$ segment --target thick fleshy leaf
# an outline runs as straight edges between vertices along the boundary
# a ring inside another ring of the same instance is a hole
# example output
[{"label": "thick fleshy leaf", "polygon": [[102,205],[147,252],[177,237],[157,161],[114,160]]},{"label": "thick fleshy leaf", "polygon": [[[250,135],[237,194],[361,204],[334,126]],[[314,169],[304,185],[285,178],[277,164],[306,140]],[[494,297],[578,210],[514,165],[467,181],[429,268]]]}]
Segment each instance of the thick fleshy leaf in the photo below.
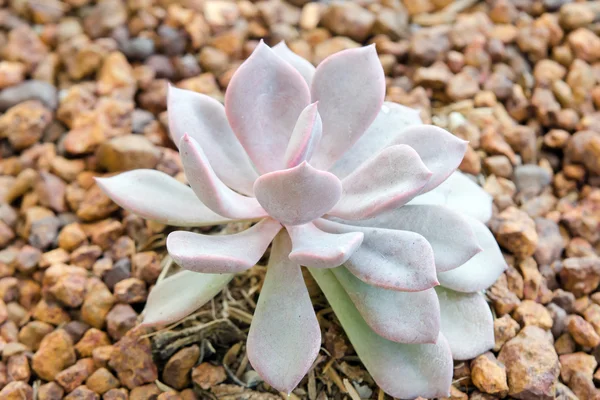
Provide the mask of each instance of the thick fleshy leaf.
[{"label": "thick fleshy leaf", "polygon": [[206,95],[187,90],[180,89],[169,85],[168,96],[168,109],[169,129],[174,143],[178,146],[183,135],[187,133],[197,141],[206,153],[209,161],[216,174],[226,185],[243,194],[252,195],[253,184],[258,176],[248,156],[229,125],[225,112],[224,106],[216,100]]},{"label": "thick fleshy leaf", "polygon": [[225,97],[225,106],[227,117],[232,128],[256,167],[261,174],[280,169],[282,165],[282,157],[286,149],[295,124],[301,112],[310,103],[310,94],[307,84],[299,73],[287,62],[278,56],[265,44],[261,41],[250,57],[237,69],[228,86]]},{"label": "thick fleshy leaf", "polygon": [[310,86],[315,72],[315,68],[309,61],[298,55],[288,48],[284,41],[282,41],[273,47],[272,50],[280,57],[286,61],[294,67],[302,76],[305,80],[308,86]]},{"label": "thick fleshy leaf", "polygon": [[196,196],[191,188],[162,172],[148,169],[137,169],[107,178],[96,178],[97,185],[117,204],[127,210],[144,218],[169,225],[182,226],[206,226],[223,224],[231,221],[230,219],[216,214],[202,203]]},{"label": "thick fleshy leaf", "polygon": [[415,197],[409,204],[429,204],[444,205],[457,212],[471,216],[485,223],[491,218],[492,212],[492,197],[466,175],[456,170],[452,175],[441,184],[434,189],[428,192]]},{"label": "thick fleshy leaf", "polygon": [[337,177],[329,172],[317,170],[307,163],[304,162],[294,168],[272,172],[261,176],[255,183],[254,189],[257,200],[270,216],[276,219],[285,225],[298,225],[307,223],[321,216],[331,209],[340,199],[342,188],[341,183]]},{"label": "thick fleshy leaf", "polygon": [[390,341],[376,334],[366,323],[332,272],[324,269],[310,269],[311,273],[324,293],[359,357],[377,384],[388,394],[396,398],[411,399],[420,396],[427,398],[446,397],[449,393],[453,371],[452,355],[447,341],[440,332],[436,344],[406,344]]},{"label": "thick fleshy leaf", "polygon": [[397,145],[386,148],[363,164],[354,172],[342,180],[342,198],[328,214],[340,218],[352,220],[358,220],[370,218],[384,211],[402,206],[416,196],[427,183],[432,174],[421,161],[417,152],[407,145]]},{"label": "thick fleshy leaf", "polygon": [[247,342],[247,352],[250,363],[265,381],[278,390],[289,393],[293,390],[308,371],[317,357],[321,342],[320,328],[299,266],[288,259],[291,248],[290,240],[286,232],[282,231],[276,238],[273,245],[265,279],[251,324]]},{"label": "thick fleshy leaf", "polygon": [[361,232],[354,232],[342,234],[333,234],[325,232],[319,229],[312,223],[302,225],[288,226],[287,230],[291,238],[293,246],[291,253],[289,255],[289,259],[300,265],[319,268],[331,268],[336,267],[346,262],[351,255],[359,248],[363,240],[364,234]]},{"label": "thick fleshy leaf", "polygon": [[482,223],[474,218],[467,216],[463,216],[469,223],[480,245],[483,250],[468,261],[459,267],[450,271],[438,273],[438,279],[442,286],[461,292],[476,292],[487,288],[492,285],[507,267],[506,262],[494,237],[488,228]]},{"label": "thick fleshy leaf", "polygon": [[345,225],[322,219],[313,222],[319,229],[332,233],[364,232],[364,241],[344,265],[356,276],[366,283],[388,289],[413,292],[429,289],[438,284],[436,275],[433,251],[426,239],[420,235],[412,232],[379,228],[353,226]]},{"label": "thick fleshy leaf", "polygon": [[423,189],[424,193],[436,187],[449,177],[459,166],[467,149],[468,142],[461,139],[453,135],[444,129],[431,125],[419,125],[417,126],[412,126],[402,131],[392,142],[394,144],[401,144],[408,145],[417,151],[422,161],[433,174],[430,180]]},{"label": "thick fleshy leaf", "polygon": [[357,169],[360,165],[387,146],[407,127],[422,124],[418,110],[406,107],[396,103],[388,102],[384,102],[376,118],[366,131],[360,138],[333,166],[329,171],[335,174],[341,179],[345,177]]},{"label": "thick fleshy leaf", "polygon": [[418,292],[404,292],[385,289],[369,285],[357,278],[344,267],[332,269],[338,281],[339,281],[368,325],[379,335],[391,341],[403,343],[435,343],[439,335],[440,323],[440,309],[435,289],[429,289]]},{"label": "thick fleshy leaf", "polygon": [[227,285],[234,275],[230,274],[204,274],[187,271],[181,271],[161,281],[153,287],[148,296],[143,314],[142,326],[162,326],[174,323],[194,312],[209,301]]},{"label": "thick fleshy leaf", "polygon": [[255,198],[242,195],[234,191],[225,185],[217,176],[211,166],[205,153],[198,143],[187,134],[182,137],[180,144],[180,153],[186,176],[193,190],[200,200],[208,207],[220,215],[236,219],[254,219],[267,216],[266,213]]},{"label": "thick fleshy leaf", "polygon": [[317,103],[312,103],[303,110],[298,119],[295,126],[286,151],[283,164],[285,168],[291,168],[300,164],[301,162],[310,160],[313,153],[321,138],[322,132],[322,122],[317,107]]},{"label": "thick fleshy leaf", "polygon": [[491,311],[483,296],[478,293],[460,293],[441,287],[435,289],[439,299],[441,314],[441,331],[448,341],[455,360],[470,360],[494,347],[494,336],[493,319]]},{"label": "thick fleshy leaf", "polygon": [[320,145],[312,159],[313,165],[321,169],[328,169],[342,156],[344,152],[352,147],[378,115],[385,96],[385,76],[374,45],[365,47],[345,50],[334,54],[325,59],[317,68],[311,86],[312,99],[319,102],[319,108],[323,123],[323,137]]},{"label": "thick fleshy leaf", "polygon": [[206,235],[185,231],[174,231],[167,238],[167,250],[175,262],[183,268],[196,272],[211,273],[234,273],[243,271],[253,266],[258,262],[277,233],[281,229],[281,225],[276,221],[270,218],[266,218],[247,230],[236,234],[226,235]]},{"label": "thick fleshy leaf", "polygon": [[417,233],[425,237],[432,247],[434,253],[436,268],[439,273],[459,267],[483,250],[482,249],[467,217],[462,215],[443,206],[431,205],[408,205],[387,211],[373,218],[360,221],[339,221],[346,224],[410,231]]}]

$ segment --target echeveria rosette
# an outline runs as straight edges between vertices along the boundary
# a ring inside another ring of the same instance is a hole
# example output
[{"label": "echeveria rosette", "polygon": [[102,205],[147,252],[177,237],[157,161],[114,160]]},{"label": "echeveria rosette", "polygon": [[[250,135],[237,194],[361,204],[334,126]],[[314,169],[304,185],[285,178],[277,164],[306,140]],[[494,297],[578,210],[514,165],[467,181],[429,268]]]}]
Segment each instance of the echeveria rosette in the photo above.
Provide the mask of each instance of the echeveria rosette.
[{"label": "echeveria rosette", "polygon": [[97,181],[118,205],[146,218],[175,226],[204,226],[243,220],[257,221],[250,229],[233,235],[205,235],[184,231],[170,233],[166,249],[184,270],[158,283],[151,292],[144,313],[144,325],[163,325],[177,321],[203,305],[237,274],[255,265],[272,242],[267,273],[248,336],[247,350],[250,363],[271,386],[288,393],[295,387],[313,364],[321,344],[320,329],[299,268],[307,265],[331,304],[361,359],[377,383],[392,396],[401,398],[445,396],[452,378],[452,359],[469,359],[493,347],[493,328],[490,310],[479,292],[493,283],[506,266],[494,238],[484,224],[491,215],[491,198],[465,175],[455,171],[466,152],[466,143],[440,128],[423,124],[415,110],[384,101],[386,79],[373,46],[343,51],[327,58],[316,68],[281,44],[271,49],[262,42],[231,78],[223,105],[207,96],[171,87],[167,107],[171,134],[179,148],[189,187],[162,172],[140,169]]}]

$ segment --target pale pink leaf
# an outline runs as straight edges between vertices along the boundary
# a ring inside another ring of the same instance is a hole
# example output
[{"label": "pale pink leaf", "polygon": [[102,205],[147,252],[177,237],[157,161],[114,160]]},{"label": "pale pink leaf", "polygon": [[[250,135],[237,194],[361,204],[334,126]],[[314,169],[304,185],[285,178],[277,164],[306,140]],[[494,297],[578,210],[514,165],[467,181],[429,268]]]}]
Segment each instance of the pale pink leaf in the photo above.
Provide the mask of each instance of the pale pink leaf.
[{"label": "pale pink leaf", "polygon": [[257,200],[270,216],[276,219],[285,225],[299,225],[307,223],[321,216],[331,209],[338,201],[341,195],[342,187],[341,183],[337,177],[329,172],[317,170],[307,163],[307,161],[293,168],[272,172],[261,176],[255,183],[254,190]]},{"label": "pale pink leaf", "polygon": [[422,161],[433,174],[431,178],[421,192],[426,192],[438,186],[452,174],[458,167],[462,161],[467,148],[468,142],[461,139],[453,135],[444,129],[431,125],[418,125],[409,127],[401,132],[392,142],[392,144],[402,144],[407,145],[416,150]]},{"label": "pale pink leaf", "polygon": [[243,271],[255,265],[264,254],[267,248],[281,227],[279,223],[272,219],[266,218],[250,228],[239,233],[227,235],[207,235],[184,231],[176,231],[169,234],[166,243],[169,254],[178,265],[185,269],[197,272],[210,273],[234,273]]},{"label": "pale pink leaf", "polygon": [[236,219],[254,219],[267,216],[266,213],[255,198],[242,195],[234,191],[225,185],[217,176],[211,166],[205,153],[198,143],[188,135],[184,135],[181,140],[180,145],[180,153],[186,176],[193,190],[200,200],[208,207],[220,215]]},{"label": "pale pink leaf", "polygon": [[351,255],[358,249],[362,242],[364,235],[360,232],[353,232],[341,234],[333,234],[325,232],[319,229],[311,223],[302,225],[288,226],[287,230],[291,238],[293,246],[292,250],[289,256],[290,260],[300,265],[319,268],[329,268],[336,267],[346,262]]},{"label": "pale pink leaf", "polygon": [[483,250],[482,249],[467,216],[462,215],[444,206],[428,205],[407,205],[402,207],[387,211],[373,218],[360,221],[340,221],[346,224],[410,231],[422,235],[431,245],[434,253],[437,272],[444,272],[459,267]]},{"label": "pale pink leaf", "polygon": [[303,110],[298,119],[295,126],[287,148],[285,154],[283,164],[285,168],[291,168],[300,164],[301,162],[310,160],[313,153],[321,138],[322,132],[322,122],[317,109],[317,103],[312,103]]},{"label": "pale pink leaf", "polygon": [[445,272],[438,273],[438,279],[442,286],[461,292],[475,292],[489,288],[505,270],[507,266],[506,262],[498,245],[495,238],[487,227],[477,219],[464,215],[463,217],[467,220],[478,240],[479,244],[483,250],[458,268]]},{"label": "pale pink leaf", "polygon": [[178,146],[183,135],[187,133],[197,141],[206,153],[209,161],[219,178],[228,186],[237,191],[247,195],[252,195],[253,184],[258,176],[242,146],[230,127],[225,112],[224,106],[216,100],[206,95],[187,90],[180,89],[169,85],[168,96],[168,111],[169,129],[174,143]]},{"label": "pale pink leaf", "polygon": [[198,309],[209,301],[224,288],[233,277],[233,274],[204,274],[183,270],[157,283],[151,290],[148,296],[143,313],[143,326],[162,326],[174,323],[184,318]]},{"label": "pale pink leaf", "polygon": [[107,178],[96,178],[97,185],[117,204],[127,210],[146,219],[169,225],[182,226],[206,226],[224,224],[232,220],[215,213],[201,202],[196,196],[191,188],[162,172],[148,169],[137,169]]},{"label": "pale pink leaf", "polygon": [[333,166],[329,171],[342,179],[351,173],[367,160],[388,146],[396,136],[406,128],[410,126],[422,124],[419,111],[396,103],[388,102],[384,102],[376,118],[366,131],[354,145],[347,151],[343,155]]},{"label": "pale pink leaf", "polygon": [[284,41],[282,41],[273,47],[272,49],[277,55],[290,64],[300,73],[306,82],[308,86],[310,86],[315,72],[315,68],[309,61],[298,55],[288,48]]},{"label": "pale pink leaf", "polygon": [[321,343],[321,335],[319,325],[299,266],[288,259],[288,255],[291,249],[290,239],[283,230],[275,239],[272,249],[265,279],[253,317],[247,341],[247,352],[250,363],[265,381],[278,390],[289,393],[293,390],[308,371],[317,357]]},{"label": "pale pink leaf", "polygon": [[249,58],[237,69],[228,86],[225,97],[225,106],[227,117],[232,128],[256,167],[261,174],[273,171],[281,168],[282,158],[299,115],[310,102],[310,94],[307,84],[299,73],[289,64],[278,56],[262,40]]},{"label": "pale pink leaf", "polygon": [[332,233],[363,232],[364,236],[362,244],[344,264],[353,274],[366,283],[388,289],[413,292],[429,289],[437,285],[436,275],[433,251],[430,244],[421,235],[411,232],[379,228],[352,226],[342,224],[322,219],[313,222],[319,229]]},{"label": "pale pink leaf", "polygon": [[439,299],[441,314],[441,331],[448,340],[454,360],[466,360],[474,358],[494,347],[494,336],[493,319],[491,311],[483,296],[479,293],[460,293],[445,288],[439,287],[435,289]]},{"label": "pale pink leaf", "polygon": [[342,197],[328,215],[350,220],[359,220],[369,218],[387,210],[401,207],[417,195],[430,179],[431,173],[421,161],[417,152],[407,145],[394,145],[386,148],[363,164],[355,171],[342,180]]},{"label": "pale pink leaf", "polygon": [[324,293],[360,359],[379,387],[392,397],[404,399],[411,399],[420,396],[427,398],[448,397],[453,373],[453,366],[452,355],[447,341],[441,333],[435,344],[406,344],[390,341],[378,335],[369,327],[331,271],[324,269],[310,269],[311,273]]},{"label": "pale pink leaf", "polygon": [[404,292],[380,288],[365,283],[357,278],[344,267],[340,267],[332,270],[339,281],[368,325],[379,335],[391,341],[403,343],[435,343],[438,337],[440,326],[440,309],[435,289],[429,289],[417,292]]},{"label": "pale pink leaf", "polygon": [[367,129],[375,119],[379,112],[385,96],[385,76],[374,45],[365,47],[345,50],[334,54],[325,59],[317,68],[311,85],[312,101],[319,101],[319,108],[323,124],[323,136],[320,144],[312,159],[313,164],[318,168],[327,169],[341,157],[346,150],[350,149]]},{"label": "pale pink leaf", "polygon": [[492,197],[464,173],[456,170],[450,177],[434,189],[428,192],[415,197],[409,204],[426,204],[443,205],[457,212],[471,216],[485,223],[491,218],[492,212]]}]

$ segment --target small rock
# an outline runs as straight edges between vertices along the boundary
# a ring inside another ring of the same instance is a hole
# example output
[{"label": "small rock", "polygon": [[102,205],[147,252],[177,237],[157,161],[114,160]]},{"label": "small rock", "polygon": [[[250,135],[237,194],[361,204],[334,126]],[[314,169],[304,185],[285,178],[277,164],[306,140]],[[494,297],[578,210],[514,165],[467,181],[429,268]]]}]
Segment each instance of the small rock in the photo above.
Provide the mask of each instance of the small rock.
[{"label": "small rock", "polygon": [[23,353],[13,355],[8,358],[7,368],[8,376],[10,381],[21,381],[28,382],[31,376],[31,372],[28,357]]},{"label": "small rock", "polygon": [[68,394],[81,385],[90,375],[94,369],[94,361],[90,358],[85,358],[78,361],[73,365],[57,374],[55,380],[63,387]]},{"label": "small rock", "polygon": [[83,385],[78,387],[65,397],[64,400],[100,400],[100,396]]},{"label": "small rock", "polygon": [[138,253],[132,256],[131,260],[132,268],[132,275],[137,278],[144,280],[147,284],[151,284],[155,283],[162,270],[160,260],[157,253],[152,251]]},{"label": "small rock", "polygon": [[33,400],[33,390],[31,386],[24,382],[19,381],[15,381],[7,384],[0,392],[0,398],[4,400]]},{"label": "small rock", "polygon": [[121,281],[116,284],[114,288],[114,292],[116,299],[120,302],[129,304],[138,303],[145,301],[147,297],[148,293],[146,289],[146,285],[144,281],[136,278],[129,278]]},{"label": "small rock", "polygon": [[563,309],[554,303],[549,303],[546,307],[553,321],[552,328],[552,333],[554,337],[560,336],[566,329],[567,312]]},{"label": "small rock", "polygon": [[102,278],[105,283],[109,289],[113,290],[116,284],[122,280],[130,278],[131,274],[131,264],[129,260],[125,258],[118,261],[108,270],[103,274]]},{"label": "small rock", "polygon": [[192,370],[192,379],[194,383],[204,390],[208,390],[213,387],[223,382],[227,379],[227,375],[224,368],[221,366],[215,366],[207,362],[203,362]]},{"label": "small rock", "polygon": [[75,346],[75,350],[76,350],[80,357],[91,357],[94,349],[102,346],[106,346],[111,344],[110,340],[108,336],[105,332],[95,328],[90,328],[84,333],[82,337]]},{"label": "small rock", "polygon": [[78,321],[71,321],[63,326],[63,329],[70,335],[73,342],[75,343],[79,341],[83,336],[90,328],[90,326],[84,322]]},{"label": "small rock", "polygon": [[26,69],[25,65],[19,62],[1,61],[0,64],[0,90],[10,86],[16,85],[22,82],[25,78]]},{"label": "small rock", "polygon": [[508,314],[506,314],[500,318],[496,318],[494,321],[494,330],[495,340],[494,351],[499,351],[506,342],[516,336],[520,328],[518,323]]},{"label": "small rock", "polygon": [[40,140],[44,131],[52,121],[52,112],[40,102],[35,100],[30,100],[18,104],[7,110],[0,118],[0,137],[6,137],[14,148],[18,150],[24,149],[34,144]]},{"label": "small rock", "polygon": [[119,340],[130,330],[136,325],[138,315],[129,304],[116,304],[106,316],[107,330],[113,340]]},{"label": "small rock", "polygon": [[3,90],[0,93],[0,111],[5,111],[21,103],[29,101],[35,101],[39,102],[51,110],[55,110],[57,107],[57,88],[48,83],[38,80],[27,80],[27,81]]},{"label": "small rock", "polygon": [[114,345],[115,350],[112,354],[109,364],[111,368],[117,372],[120,381],[126,386],[131,389],[144,384],[155,381],[158,377],[157,368],[152,359],[151,345],[149,339],[139,337],[139,333],[132,330]]},{"label": "small rock", "polygon": [[64,389],[55,382],[50,382],[40,386],[38,389],[38,400],[59,400],[63,399]]},{"label": "small rock", "polygon": [[105,285],[99,282],[95,284],[92,288],[88,290],[81,308],[81,317],[83,321],[98,329],[102,329],[105,323],[106,317],[116,300],[112,294]]},{"label": "small rock", "polygon": [[52,301],[47,301],[43,299],[34,307],[32,315],[35,319],[51,324],[58,326],[59,325],[70,321],[70,317],[68,313],[57,303]]},{"label": "small rock", "polygon": [[533,325],[541,328],[547,330],[551,328],[553,323],[552,318],[544,306],[531,300],[523,300],[513,313],[513,318],[518,322],[524,326]]},{"label": "small rock", "polygon": [[585,28],[579,28],[569,34],[567,39],[576,57],[587,62],[596,62],[600,57],[600,38],[593,32]]},{"label": "small rock", "polygon": [[131,390],[129,398],[130,400],[134,400],[153,399],[158,397],[162,392],[155,383],[149,384],[137,387]]},{"label": "small rock", "polygon": [[164,383],[176,389],[181,390],[190,385],[190,372],[200,357],[200,348],[196,345],[194,345],[180,350],[169,359],[164,368],[162,376]]},{"label": "small rock", "polygon": [[61,329],[57,329],[46,336],[41,343],[39,349],[34,355],[32,359],[32,367],[35,373],[41,378],[48,381],[53,381],[58,373],[75,363],[76,357],[71,338],[65,330]]},{"label": "small rock", "polygon": [[40,321],[31,321],[21,328],[19,332],[19,342],[25,345],[33,351],[37,351],[41,342],[45,336],[54,330],[53,326],[47,323]]},{"label": "small rock", "polygon": [[86,289],[87,278],[79,275],[68,275],[61,278],[48,290],[53,296],[63,304],[73,308],[78,307],[83,303]]},{"label": "small rock", "polygon": [[564,333],[558,337],[554,344],[555,349],[558,355],[569,354],[573,353],[575,350],[577,345],[569,333]]},{"label": "small rock", "polygon": [[582,346],[587,347],[597,347],[600,343],[600,337],[595,331],[592,325],[581,317],[577,315],[571,315],[568,320],[567,327],[568,331],[576,342]]},{"label": "small rock", "polygon": [[112,389],[118,388],[120,385],[120,383],[114,375],[109,371],[105,368],[99,368],[91,375],[90,375],[86,381],[86,386],[91,390],[101,395]]},{"label": "small rock", "polygon": [[583,373],[590,381],[598,364],[594,356],[581,352],[561,355],[559,359],[561,366],[561,378],[565,383],[569,384],[572,375],[576,372]]},{"label": "small rock", "polygon": [[129,399],[129,395],[127,389],[123,388],[118,388],[120,389],[112,389],[105,393],[103,397],[103,400],[127,400]]},{"label": "small rock", "polygon": [[505,397],[508,392],[508,387],[505,366],[497,360],[493,354],[488,352],[478,357],[473,361],[471,363],[471,380],[476,387],[483,392],[495,395],[501,398]]},{"label": "small rock", "polygon": [[565,150],[565,163],[571,163],[571,162],[584,164],[589,170],[595,174],[600,174],[600,133],[589,130],[586,130],[575,133],[568,141]]},{"label": "small rock", "polygon": [[354,40],[361,42],[365,40],[369,34],[375,21],[375,16],[369,11],[357,4],[349,2],[335,3],[330,4],[324,13],[321,18],[321,23],[328,29],[340,36],[347,36]]},{"label": "small rock", "polygon": [[476,93],[480,90],[479,84],[477,80],[471,73],[463,71],[455,75],[450,79],[446,88],[446,94],[454,101],[458,101],[474,97]]},{"label": "small rock", "polygon": [[524,212],[514,207],[509,207],[490,222],[493,233],[494,232],[499,244],[519,257],[528,257],[533,255],[536,249],[538,238],[534,221]]},{"label": "small rock", "polygon": [[32,28],[27,23],[10,30],[8,36],[8,41],[3,47],[3,55],[6,60],[11,61],[18,61],[24,63],[29,71],[33,70],[48,54],[48,48],[43,42]]},{"label": "small rock", "polygon": [[552,344],[550,334],[535,326],[525,326],[517,336],[506,343],[500,352],[498,360],[506,366],[509,388],[509,395],[522,400],[549,400],[554,399],[555,386],[560,370],[558,357]]},{"label": "small rock", "polygon": [[114,349],[112,345],[108,345],[104,346],[100,346],[92,350],[92,356],[94,360],[96,366],[101,367],[108,367],[108,362],[109,362]]},{"label": "small rock", "polygon": [[568,258],[563,261],[563,266],[559,274],[564,289],[570,291],[577,297],[589,294],[597,288],[600,283],[600,258],[594,257],[582,257],[580,258]]},{"label": "small rock", "polygon": [[59,247],[64,249],[68,251],[72,251],[87,241],[87,236],[79,223],[74,222],[63,227],[60,232],[58,238],[58,243]]}]

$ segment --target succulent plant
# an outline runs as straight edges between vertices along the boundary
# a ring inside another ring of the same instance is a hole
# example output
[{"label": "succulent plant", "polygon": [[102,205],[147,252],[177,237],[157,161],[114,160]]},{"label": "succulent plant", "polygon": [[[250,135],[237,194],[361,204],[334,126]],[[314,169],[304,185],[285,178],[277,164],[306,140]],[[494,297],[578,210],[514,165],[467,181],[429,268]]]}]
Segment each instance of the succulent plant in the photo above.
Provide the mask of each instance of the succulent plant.
[{"label": "succulent plant", "polygon": [[374,46],[347,50],[331,55],[316,68],[282,44],[271,48],[261,42],[234,74],[227,89],[224,105],[207,96],[170,86],[168,98],[169,129],[178,146],[189,187],[164,173],[152,170],[136,170],[97,180],[101,188],[120,206],[140,216],[166,224],[188,227],[222,224],[234,221],[256,221],[249,229],[232,235],[206,235],[185,231],[174,231],[167,238],[168,253],[184,270],[159,282],[149,295],[142,323],[149,326],[165,325],[185,317],[215,296],[236,274],[256,265],[272,242],[266,275],[248,335],[247,350],[249,361],[266,382],[278,390],[290,392],[310,369],[321,347],[320,330],[300,268],[307,266],[331,305],[355,349],[378,385],[392,396],[402,398],[445,396],[450,390],[454,359],[468,359],[490,349],[494,344],[492,315],[480,291],[492,284],[505,268],[505,262],[492,234],[484,224],[491,216],[491,198],[475,183],[457,170],[468,144],[441,128],[422,124],[417,111],[385,101],[385,77]]}]

